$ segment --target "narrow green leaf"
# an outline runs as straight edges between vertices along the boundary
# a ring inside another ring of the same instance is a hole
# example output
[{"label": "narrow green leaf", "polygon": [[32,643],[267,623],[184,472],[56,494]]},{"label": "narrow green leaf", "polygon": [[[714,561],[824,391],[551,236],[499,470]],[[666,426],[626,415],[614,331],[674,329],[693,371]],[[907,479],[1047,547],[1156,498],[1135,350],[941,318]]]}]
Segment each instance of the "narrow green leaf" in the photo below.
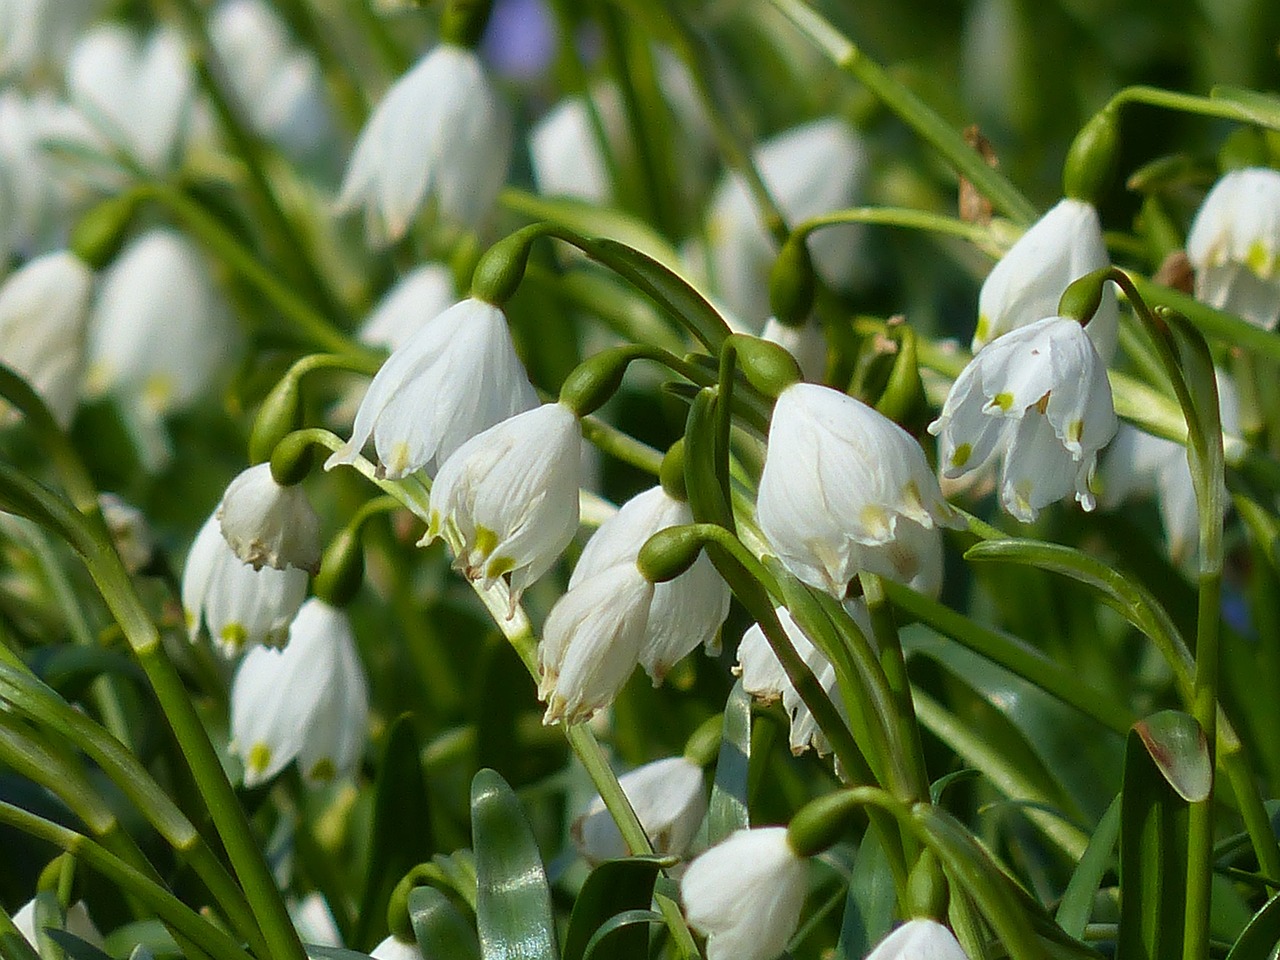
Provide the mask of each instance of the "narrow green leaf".
[{"label": "narrow green leaf", "polygon": [[1209,797],[1213,782],[1213,771],[1207,740],[1200,726],[1192,716],[1177,710],[1165,710],[1139,721],[1134,728],[1146,747],[1151,759],[1170,786],[1182,799],[1192,803],[1203,801]]},{"label": "narrow green leaf", "polygon": [[1118,794],[1096,827],[1087,847],[1076,868],[1060,901],[1056,915],[1059,926],[1068,934],[1082,939],[1091,914],[1095,896],[1106,870],[1112,861],[1121,823],[1121,806]]},{"label": "narrow green leaf", "polygon": [[408,898],[408,909],[418,946],[425,957],[446,957],[452,960],[480,960],[480,948],[477,932],[442,891],[430,886],[420,886],[411,891]]},{"label": "narrow green leaf", "polygon": [[837,953],[849,960],[859,960],[870,952],[873,946],[886,936],[892,928],[897,898],[889,862],[876,831],[867,831],[855,855],[849,879],[849,883]]},{"label": "narrow green leaf", "polygon": [[483,960],[557,960],[557,949],[550,893],[539,851],[518,799],[504,780],[493,770],[481,769],[473,779],[471,793],[472,830],[477,872],[477,917]]},{"label": "narrow green leaf", "polygon": [[722,735],[707,817],[708,829],[708,843],[713,846],[737,830],[749,827],[748,792],[748,774],[751,752],[751,699],[738,679],[729,695],[725,705]]},{"label": "narrow green leaf", "polygon": [[[617,915],[638,910],[648,915],[652,902],[655,881],[663,863],[662,858],[636,857],[604,862],[594,869],[580,890],[571,915],[564,943],[564,960],[585,960],[590,944],[602,942],[597,934]],[[645,927],[630,923],[610,927],[608,956],[614,960],[647,960],[649,939],[646,920]]]},{"label": "narrow green leaf", "polygon": [[1127,738],[1121,810],[1120,847],[1120,918],[1116,960],[1182,960],[1187,853],[1187,825],[1189,805],[1174,792],[1151,759],[1141,737],[1135,731]]},{"label": "narrow green leaf", "polygon": [[369,851],[353,942],[363,946],[372,946],[388,934],[387,909],[396,884],[415,865],[431,859],[434,845],[430,825],[429,802],[421,767],[419,746],[409,715],[400,715],[388,731],[375,786]]},{"label": "narrow green leaf", "polygon": [[61,949],[69,960],[111,960],[110,956],[94,945],[65,930],[54,928],[47,928],[45,932]]},{"label": "narrow green leaf", "polygon": [[1275,130],[1280,130],[1280,97],[1244,88],[1227,85],[1217,85],[1210,89],[1210,98],[1228,102],[1239,108],[1251,122]]},{"label": "narrow green leaf", "polygon": [[1271,898],[1254,916],[1230,950],[1226,960],[1269,960],[1274,956],[1277,944],[1280,944],[1280,892]]},{"label": "narrow green leaf", "polygon": [[310,960],[369,960],[368,955],[357,951],[344,948],[321,945],[306,945],[305,949]]},{"label": "narrow green leaf", "polygon": [[[613,952],[616,940],[615,933],[628,928],[642,924],[646,926],[656,923],[664,923],[664,917],[659,913],[649,910],[631,910],[622,912],[612,917],[598,928],[587,944],[583,956],[583,960],[594,960],[598,956],[613,958],[621,955]],[[597,954],[597,948],[607,941],[609,945],[609,952],[605,954]]]}]

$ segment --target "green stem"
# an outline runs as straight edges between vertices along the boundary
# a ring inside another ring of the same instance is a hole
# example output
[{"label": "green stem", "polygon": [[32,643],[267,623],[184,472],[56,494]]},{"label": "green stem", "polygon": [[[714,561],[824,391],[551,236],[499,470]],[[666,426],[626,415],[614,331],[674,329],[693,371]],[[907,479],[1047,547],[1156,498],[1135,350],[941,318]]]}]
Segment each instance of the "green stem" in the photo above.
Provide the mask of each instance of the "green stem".
[{"label": "green stem", "polygon": [[1280,360],[1280,335],[1260,328],[1238,317],[1207,305],[1184,293],[1156,283],[1132,271],[1123,271],[1134,290],[1153,305],[1169,307],[1188,318],[1204,335],[1275,360]]},{"label": "green stem", "polygon": [[1104,110],[1113,109],[1129,104],[1138,104],[1214,118],[1231,120],[1252,126],[1259,122],[1256,114],[1228,100],[1176,92],[1150,86],[1134,85],[1123,89],[1113,96]]},{"label": "green stem", "polygon": [[992,239],[990,229],[980,224],[971,223],[952,217],[927,211],[905,208],[868,206],[844,209],[812,217],[801,222],[794,227],[793,234],[802,237],[826,227],[854,223],[892,226],[956,237],[981,245],[990,243]]},{"label": "green stem", "polygon": [[851,74],[924,140],[945,157],[952,167],[1009,218],[1022,225],[1028,225],[1039,216],[1035,206],[996,170],[988,166],[980,154],[967,144],[962,135],[912,92],[866,55],[851,41],[803,0],[769,0],[772,4],[821,50],[838,68]]},{"label": "green stem", "polygon": [[621,462],[657,477],[660,471],[663,456],[661,452],[634,438],[595,416],[591,415],[580,420],[584,439],[600,450]]}]

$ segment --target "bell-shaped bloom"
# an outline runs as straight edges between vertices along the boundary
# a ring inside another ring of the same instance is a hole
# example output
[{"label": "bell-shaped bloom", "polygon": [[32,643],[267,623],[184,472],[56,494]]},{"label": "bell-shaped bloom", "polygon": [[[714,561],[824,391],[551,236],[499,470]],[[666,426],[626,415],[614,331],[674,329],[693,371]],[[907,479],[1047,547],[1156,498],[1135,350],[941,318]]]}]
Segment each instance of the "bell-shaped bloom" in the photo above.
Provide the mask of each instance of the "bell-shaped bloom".
[{"label": "bell-shaped bloom", "polygon": [[424,468],[432,472],[467,440],[508,418],[537,407],[537,398],[516,353],[501,308],[469,297],[431,319],[386,361],[373,379],[356,415],[350,440],[326,461],[326,469],[355,460],[371,436],[384,475],[395,479]]},{"label": "bell-shaped bloom", "polygon": [[955,478],[982,467],[993,455],[1002,458],[1000,497],[1005,510],[1023,522],[1032,522],[1044,506],[1073,494],[1085,510],[1093,510],[1096,501],[1090,485],[1099,450],[1114,437],[1117,426],[1105,365],[1085,331],[1074,318],[1049,317],[1002,336],[978,353],[955,381],[939,416],[927,429],[939,438],[944,477]]},{"label": "bell-shaped bloom", "polygon": [[757,501],[757,513],[761,529],[785,566],[802,581],[843,598],[851,578],[862,570],[909,582],[930,558],[914,556],[908,546],[919,541],[918,533],[902,541],[899,528],[910,522],[926,528],[957,523],[954,512],[945,501],[919,444],[901,427],[863,403],[836,390],[814,384],[796,383],[783,390],[775,405]]},{"label": "bell-shaped bloom", "polygon": [[[646,764],[619,777],[619,783],[657,853],[664,856],[684,857],[691,845],[708,809],[702,770],[697,764],[685,757],[670,757]],[[597,796],[573,823],[570,833],[583,856],[593,863],[628,856],[629,850],[602,799]]]},{"label": "bell-shaped bloom", "polygon": [[441,466],[430,491],[430,519],[424,543],[441,536],[455,554],[455,566],[467,577],[488,587],[509,573],[512,609],[527,587],[548,570],[571,541],[578,526],[582,439],[576,414],[563,404],[551,402],[503,421],[463,443]]},{"label": "bell-shaped bloom", "polygon": [[369,709],[368,690],[349,619],[344,611],[314,598],[303,604],[289,628],[289,642],[281,651],[258,646],[248,653],[236,673],[231,692],[231,751],[244,761],[244,783],[249,788],[270,779],[296,758],[303,777],[310,785],[324,784],[349,774],[359,760],[366,741]]},{"label": "bell-shaped bloom", "polygon": [[[1110,265],[1097,212],[1091,204],[1076,199],[1063,199],[1027,230],[994,267],[982,285],[979,297],[979,317],[971,348],[976,352],[1005,334],[1056,314],[1061,296],[1074,280]],[[1088,333],[1105,365],[1114,357],[1118,333],[1118,308],[1112,284],[1105,284],[1100,305],[1088,325]]]},{"label": "bell-shaped bloom", "polygon": [[270,566],[257,570],[237,556],[223,536],[216,511],[200,529],[188,555],[182,578],[181,599],[190,637],[194,641],[204,625],[216,649],[227,658],[234,657],[246,647],[259,644],[277,646],[286,642],[290,623],[306,597],[308,578],[306,571],[295,567],[278,570]]},{"label": "bell-shaped bloom", "polygon": [[321,558],[319,519],[300,485],[282,486],[274,480],[269,463],[262,463],[244,470],[229,484],[217,513],[224,538],[240,559],[259,570],[265,565],[278,569],[294,566],[314,574],[318,572]]},{"label": "bell-shaped bloom", "polygon": [[584,722],[614,699],[635,668],[644,639],[655,589],[632,563],[620,563],[579,581],[552,608],[545,623],[539,654],[541,673],[538,696],[547,703],[543,724]]},{"label": "bell-shaped bloom", "polygon": [[1264,329],[1274,329],[1280,316],[1280,172],[1264,168],[1235,170],[1223,176],[1210,191],[1196,215],[1187,238],[1187,257],[1196,271],[1195,292],[1198,299],[1220,309],[1229,311]]},{"label": "bell-shaped bloom", "polygon": [[[729,612],[730,590],[704,553],[682,575],[655,586],[639,661],[657,686],[672,666],[701,644],[710,652],[718,651],[719,630]],[[640,548],[655,532],[695,522],[688,504],[672,499],[659,485],[636,495],[601,525],[588,541],[569,581],[569,589],[617,564],[635,564]]]},{"label": "bell-shaped bloom", "polygon": [[[793,223],[850,206],[856,201],[867,164],[863,144],[841,119],[825,118],[793,128],[763,143],[755,153],[755,161],[765,185],[788,221]],[[756,328],[769,316],[768,278],[777,252],[745,181],[737,174],[727,177],[714,192],[708,217],[709,270],[715,290],[735,314]],[[817,273],[833,286],[848,287],[862,267],[859,240],[862,232],[857,225],[844,225],[816,231],[807,241]]]},{"label": "bell-shaped bloom", "polygon": [[400,940],[396,935],[389,935],[374,948],[370,955],[373,960],[424,960],[423,955],[416,942]]},{"label": "bell-shaped bloom", "polygon": [[70,55],[65,79],[71,100],[109,152],[122,152],[149,173],[166,173],[176,165],[194,95],[194,78],[180,37],[165,29],[154,31],[144,42],[121,24],[99,26],[83,36]]},{"label": "bell-shaped bloom", "polygon": [[376,347],[384,347],[394,351],[403,346],[428,323],[458,302],[452,272],[441,263],[427,263],[415,269],[401,278],[381,299],[362,324],[357,335],[360,342]]},{"label": "bell-shaped bloom", "polygon": [[970,960],[950,929],[931,919],[917,918],[909,920],[893,931],[867,956],[866,960]]},{"label": "bell-shaped bloom", "polygon": [[[95,947],[102,948],[104,944],[103,936],[90,916],[84,901],[78,900],[67,908],[62,929]],[[12,916],[13,923],[26,941],[33,947],[37,947],[36,917],[35,915],[36,901],[31,899]]]},{"label": "bell-shaped bloom", "polygon": [[[529,135],[529,146],[534,178],[540,193],[547,196],[565,196],[601,204],[609,203],[612,192],[608,166],[602,154],[588,105],[583,96],[572,96],[563,100],[538,121]],[[619,139],[621,108],[615,87],[604,87],[593,93],[595,105],[611,143]]]},{"label": "bell-shaped bloom", "polygon": [[209,37],[226,70],[226,75],[237,102],[257,132],[288,150],[304,154],[320,144],[329,133],[330,126],[319,67],[314,57],[296,48],[291,42],[286,25],[264,0],[221,0],[209,17]]},{"label": "bell-shaped bloom", "polygon": [[688,923],[707,936],[707,960],[771,960],[781,954],[797,928],[807,889],[807,863],[790,847],[785,826],[738,830],[723,842],[698,856],[689,866],[681,881],[681,893]]},{"label": "bell-shaped bloom", "polygon": [[94,274],[86,264],[73,254],[62,250],[30,261],[0,284],[0,360],[21,374],[44,401],[55,419],[64,427],[69,425],[76,407],[85,352],[85,333]]},{"label": "bell-shaped bloom", "polygon": [[438,44],[388,90],[358,138],[337,203],[342,212],[364,207],[369,240],[379,246],[399,239],[422,208],[430,204],[448,222],[475,228],[491,210],[506,175],[512,147],[512,123],[509,112],[474,51],[450,44]]},{"label": "bell-shaped bloom", "polygon": [[820,324],[811,320],[798,327],[790,327],[779,322],[776,318],[771,317],[766,321],[759,338],[783,347],[795,358],[805,380],[817,383],[822,381],[826,372],[828,344]]}]

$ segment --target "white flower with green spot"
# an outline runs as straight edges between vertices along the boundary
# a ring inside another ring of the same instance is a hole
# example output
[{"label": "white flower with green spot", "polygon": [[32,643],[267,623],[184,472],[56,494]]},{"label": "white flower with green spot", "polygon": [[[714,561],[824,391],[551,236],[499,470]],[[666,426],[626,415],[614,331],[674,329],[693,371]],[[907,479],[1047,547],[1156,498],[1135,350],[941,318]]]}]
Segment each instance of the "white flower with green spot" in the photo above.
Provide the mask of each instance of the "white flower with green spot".
[{"label": "white flower with green spot", "polygon": [[243,760],[245,787],[252,787],[269,779],[295,759],[305,782],[314,785],[326,784],[349,774],[359,760],[366,741],[369,707],[367,685],[348,616],[343,611],[315,598],[304,603],[289,629],[289,642],[282,651],[258,647],[248,653],[236,674],[231,691],[231,751]]},{"label": "white flower with green spot", "polygon": [[1280,314],[1280,172],[1262,167],[1232,171],[1221,178],[1206,197],[1193,222],[1187,240],[1187,257],[1196,271],[1195,293],[1198,299],[1217,308],[1231,312],[1266,330],[1274,329]]},{"label": "white flower with green spot", "polygon": [[1099,451],[1115,435],[1118,425],[1105,365],[1083,327],[1073,318],[1049,317],[1002,336],[978,353],[955,381],[938,418],[927,429],[940,438],[940,459],[944,476],[953,479],[982,467],[991,457],[1001,457],[1000,499],[1005,509],[1022,522],[1033,522],[1041,508],[1073,494],[1085,510],[1093,510],[1096,500],[1090,484]]},{"label": "white flower with green spot", "polygon": [[430,491],[428,530],[421,543],[443,538],[455,554],[455,567],[468,578],[488,588],[504,577],[509,577],[512,611],[526,588],[548,570],[571,541],[578,527],[582,437],[576,414],[562,403],[549,403],[505,420],[464,442],[441,466]]}]

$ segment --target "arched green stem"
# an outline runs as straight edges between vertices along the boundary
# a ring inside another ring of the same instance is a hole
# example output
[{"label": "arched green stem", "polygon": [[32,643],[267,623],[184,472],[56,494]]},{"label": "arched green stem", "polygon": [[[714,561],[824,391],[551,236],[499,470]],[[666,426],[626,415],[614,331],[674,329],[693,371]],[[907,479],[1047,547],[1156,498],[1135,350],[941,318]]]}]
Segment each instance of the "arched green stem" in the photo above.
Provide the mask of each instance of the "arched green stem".
[{"label": "arched green stem", "polygon": [[992,243],[991,231],[988,227],[941,214],[908,208],[882,207],[869,206],[844,209],[812,217],[798,223],[793,230],[793,236],[805,237],[814,232],[832,226],[856,223],[889,226],[950,236],[970,241],[980,246]]},{"label": "arched green stem", "polygon": [[1223,96],[1202,96],[1171,91],[1144,85],[1134,85],[1123,89],[1112,96],[1104,110],[1117,108],[1131,104],[1148,106],[1217,119],[1225,119],[1244,124],[1269,126],[1273,129],[1280,129],[1274,120],[1270,121],[1258,112]]}]

